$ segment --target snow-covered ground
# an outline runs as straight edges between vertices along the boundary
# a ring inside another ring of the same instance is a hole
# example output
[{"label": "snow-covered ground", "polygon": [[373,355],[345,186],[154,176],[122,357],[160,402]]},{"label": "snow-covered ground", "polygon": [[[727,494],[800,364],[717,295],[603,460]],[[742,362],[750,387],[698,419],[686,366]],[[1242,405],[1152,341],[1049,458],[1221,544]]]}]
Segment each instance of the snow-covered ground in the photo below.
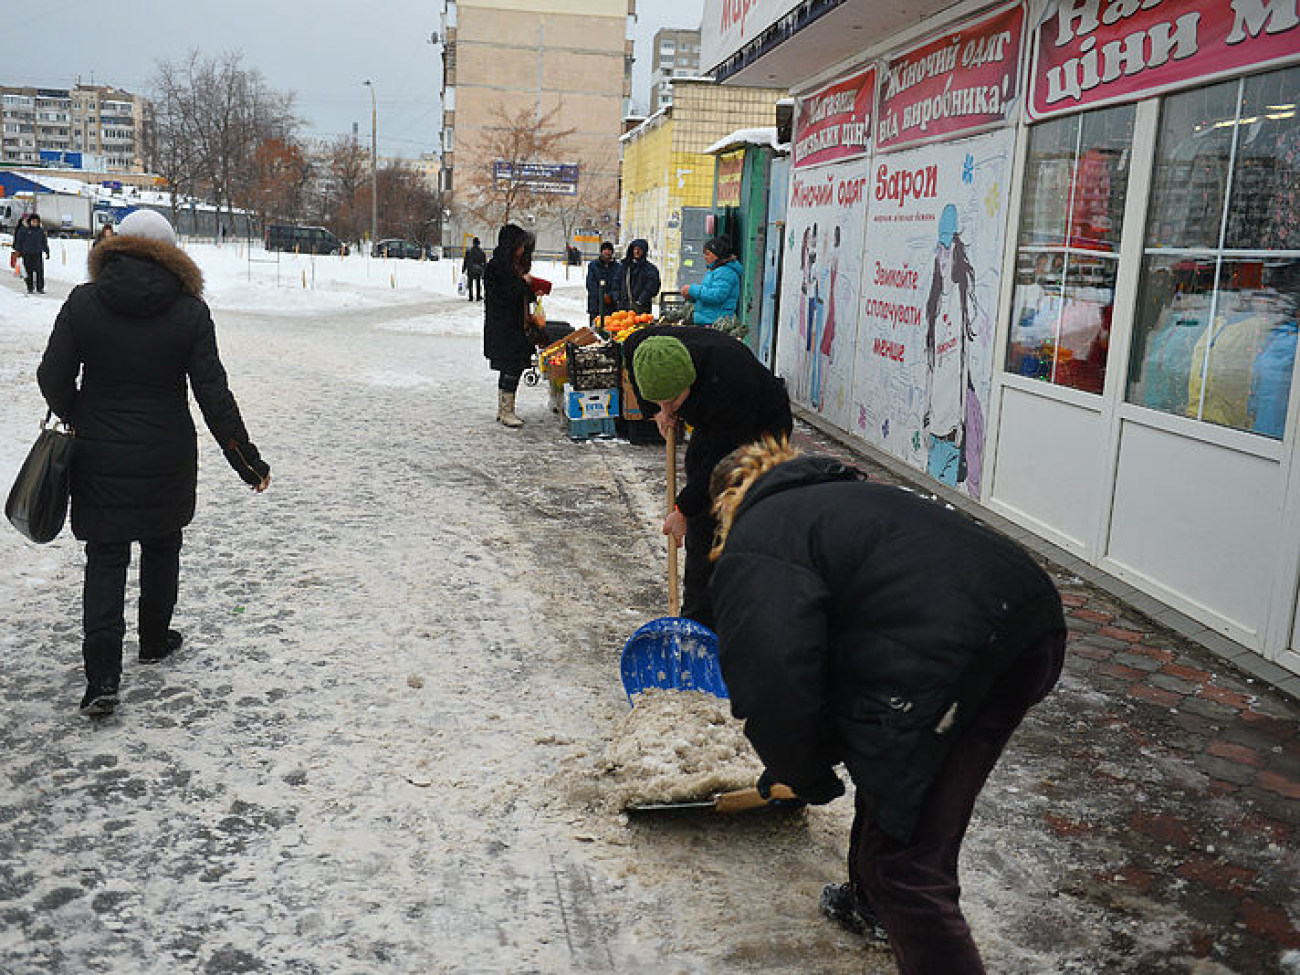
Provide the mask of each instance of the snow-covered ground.
[{"label": "snow-covered ground", "polygon": [[[852,804],[846,801],[792,815],[624,817],[603,805],[599,760],[627,705],[618,677],[618,653],[630,632],[664,611],[663,448],[567,441],[538,389],[521,389],[521,432],[495,424],[495,381],[481,357],[481,307],[455,295],[456,264],[280,256],[195,244],[233,389],[275,479],[266,495],[251,495],[202,434],[198,516],[186,535],[177,625],[188,637],[176,659],[147,668],[136,663],[132,611],[119,713],[99,723],[78,716],[81,548],[66,534],[45,547],[0,530],[0,971],[13,975],[87,972],[510,973],[885,973],[894,964],[816,915],[820,885],[840,879]],[[1109,699],[1072,677],[1030,718],[982,798],[963,859],[966,908],[991,971],[1010,974],[1182,971],[1226,975],[1226,966],[1177,958],[1176,944],[1196,923],[1172,905],[1143,898],[1117,905],[1093,890],[1101,862],[1073,862],[1043,818],[1053,808],[1084,824],[1124,820],[1128,808],[1086,790],[1059,742],[1084,738],[1142,788],[1160,775],[1104,717]],[[12,277],[0,282],[0,484],[9,484],[44,412],[33,374],[63,295],[84,276],[86,244],[54,241],[48,295],[27,298]],[[581,321],[584,304],[579,269],[537,268],[559,285],[547,304],[551,318]]]}]

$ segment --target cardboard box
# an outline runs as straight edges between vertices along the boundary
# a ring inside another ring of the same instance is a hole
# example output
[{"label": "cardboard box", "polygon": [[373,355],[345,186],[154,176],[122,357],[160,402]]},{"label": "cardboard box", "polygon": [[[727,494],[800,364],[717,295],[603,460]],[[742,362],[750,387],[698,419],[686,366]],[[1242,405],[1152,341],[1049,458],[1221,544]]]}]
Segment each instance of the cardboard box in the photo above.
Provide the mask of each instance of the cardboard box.
[{"label": "cardboard box", "polygon": [[[562,384],[568,380],[566,345],[586,346],[602,341],[589,327],[582,327],[539,351],[539,361],[542,365],[542,370],[551,381]],[[553,356],[556,361],[552,364],[546,364]]]},{"label": "cardboard box", "polygon": [[621,392],[622,418],[629,420],[639,420],[644,419],[639,402],[625,366],[621,372]]},{"label": "cardboard box", "polygon": [[575,390],[567,384],[564,389],[565,408],[566,416],[571,420],[582,420],[616,418],[619,414],[619,391],[615,389],[591,390]]}]

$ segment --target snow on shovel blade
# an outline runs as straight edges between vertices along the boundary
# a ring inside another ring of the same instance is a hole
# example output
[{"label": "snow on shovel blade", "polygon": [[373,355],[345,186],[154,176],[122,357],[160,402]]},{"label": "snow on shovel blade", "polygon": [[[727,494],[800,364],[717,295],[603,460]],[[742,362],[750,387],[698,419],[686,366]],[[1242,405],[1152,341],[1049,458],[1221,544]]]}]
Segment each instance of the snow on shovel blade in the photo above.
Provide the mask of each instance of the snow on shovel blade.
[{"label": "snow on shovel blade", "polygon": [[784,785],[777,784],[772,787],[769,799],[764,799],[754,787],[717,794],[703,799],[691,799],[658,803],[635,803],[627,805],[627,812],[637,812],[696,810],[702,809],[722,814],[730,814],[762,808],[789,808],[794,804],[800,804],[792,791]]},{"label": "snow on shovel blade", "polygon": [[624,687],[630,701],[637,694],[652,688],[705,692],[726,700],[729,695],[721,674],[717,637],[710,629],[695,621],[681,617],[665,617],[645,623],[628,639],[622,654],[620,667]]}]

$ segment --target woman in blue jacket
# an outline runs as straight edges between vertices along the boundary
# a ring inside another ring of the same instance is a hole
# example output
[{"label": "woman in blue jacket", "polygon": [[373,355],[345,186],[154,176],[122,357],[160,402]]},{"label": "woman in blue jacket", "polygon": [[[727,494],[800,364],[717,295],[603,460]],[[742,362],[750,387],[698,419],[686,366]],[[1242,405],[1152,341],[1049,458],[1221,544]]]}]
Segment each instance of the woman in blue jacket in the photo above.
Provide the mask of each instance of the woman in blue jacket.
[{"label": "woman in blue jacket", "polygon": [[709,270],[700,284],[683,286],[681,290],[682,295],[694,303],[693,321],[696,325],[711,326],[721,317],[738,315],[743,266],[734,256],[730,239],[724,235],[710,239],[704,246],[704,256]]}]

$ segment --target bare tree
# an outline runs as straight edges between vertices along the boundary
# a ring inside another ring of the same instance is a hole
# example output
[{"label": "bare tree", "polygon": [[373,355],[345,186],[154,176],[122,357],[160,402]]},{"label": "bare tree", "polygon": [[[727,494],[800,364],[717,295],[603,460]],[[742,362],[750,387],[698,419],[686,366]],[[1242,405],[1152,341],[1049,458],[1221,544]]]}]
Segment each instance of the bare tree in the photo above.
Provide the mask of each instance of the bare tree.
[{"label": "bare tree", "polygon": [[[479,161],[468,167],[456,195],[455,203],[460,212],[490,226],[498,226],[511,221],[512,216],[529,209],[543,210],[549,207],[551,194],[538,189],[538,182],[519,177],[528,166],[561,162],[575,130],[557,128],[558,106],[543,115],[527,107],[512,115],[499,103],[489,109],[483,137],[474,145],[474,158]],[[510,175],[504,176],[497,170],[499,165]]]},{"label": "bare tree", "polygon": [[176,193],[186,191],[206,195],[219,209],[224,205],[233,220],[233,206],[255,206],[260,183],[255,158],[257,148],[269,139],[291,143],[298,123],[293,114],[293,94],[272,91],[257,71],[244,68],[240,52],[227,53],[216,59],[205,57],[195,48],[180,62],[159,62],[151,86],[155,93],[158,139],[158,157],[175,173],[183,189],[173,183],[173,212],[176,206]]},{"label": "bare tree", "polygon": [[588,228],[597,230],[604,236],[613,230],[613,217],[619,209],[617,166],[613,152],[587,160],[582,166],[574,193],[570,195],[553,195],[549,199],[545,210],[559,226],[565,242],[571,243],[577,229]]}]

